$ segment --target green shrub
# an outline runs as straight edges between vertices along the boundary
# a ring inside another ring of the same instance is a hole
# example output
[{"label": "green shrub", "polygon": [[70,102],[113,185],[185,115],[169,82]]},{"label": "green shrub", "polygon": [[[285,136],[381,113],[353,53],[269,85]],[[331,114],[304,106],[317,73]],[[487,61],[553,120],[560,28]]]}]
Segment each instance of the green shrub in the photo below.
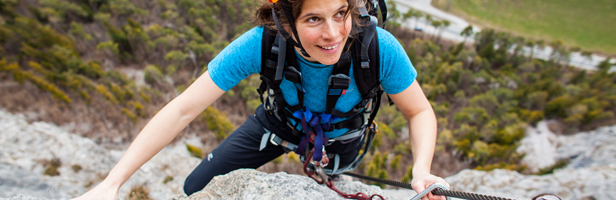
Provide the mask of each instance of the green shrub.
[{"label": "green shrub", "polygon": [[534,110],[534,111],[523,109],[521,109],[520,112],[520,116],[522,119],[523,120],[529,124],[536,124],[544,118],[544,112],[542,111]]},{"label": "green shrub", "polygon": [[378,127],[379,131],[381,134],[385,134],[389,139],[396,139],[397,137],[396,133],[387,126],[388,125],[380,122],[378,122]]},{"label": "green shrub", "polygon": [[113,104],[115,105],[119,104],[118,100],[116,98],[109,90],[107,86],[103,85],[97,85],[96,87],[96,91],[100,94],[107,100]]},{"label": "green shrub", "polygon": [[195,146],[189,144],[185,144],[187,149],[191,156],[192,155],[194,157],[203,159],[203,151],[202,149]]},{"label": "green shrub", "polygon": [[13,63],[6,67],[5,66],[5,70],[12,72],[14,79],[22,84],[26,80],[31,82],[39,88],[46,91],[50,92],[53,97],[70,105],[72,101],[68,95],[61,90],[55,85],[36,75],[31,72],[19,69],[19,65],[17,63]]},{"label": "green shrub", "polygon": [[408,140],[404,140],[406,141],[399,143],[394,146],[394,153],[397,154],[407,155],[411,153],[411,147]]},{"label": "green shrub", "polygon": [[488,158],[489,153],[489,149],[488,144],[480,140],[476,140],[478,141],[474,141],[470,152],[468,157],[471,158],[472,158],[476,161],[481,162],[479,163],[484,163]]},{"label": "green shrub", "polygon": [[140,102],[134,101],[129,101],[127,104],[132,107],[137,114],[138,116],[142,117],[146,117],[147,115],[145,111],[144,107]]},{"label": "green shrub", "polygon": [[88,16],[88,12],[85,10],[80,6],[73,3],[67,1],[51,0],[41,0],[39,4],[43,7],[44,13],[46,10],[48,15],[56,15],[52,17],[57,17],[59,21],[65,21],[67,16],[70,15],[75,15],[84,18]]},{"label": "green shrub", "polygon": [[152,199],[149,195],[149,190],[142,185],[136,185],[138,186],[133,186],[130,191],[128,197],[129,200],[148,200]]},{"label": "green shrub", "polygon": [[98,44],[97,43],[96,49],[100,50],[107,51],[115,55],[119,55],[120,51],[119,50],[119,45],[116,43],[112,41],[105,41],[107,42],[102,42]]},{"label": "green shrub", "polygon": [[126,108],[121,108],[121,112],[125,115],[134,123],[136,123],[138,118],[136,114],[135,114],[130,110]]},{"label": "green shrub", "polygon": [[300,162],[300,158],[299,157],[296,153],[292,152],[289,152],[287,155],[288,160],[290,160],[294,162]]},{"label": "green shrub", "polygon": [[398,169],[402,158],[402,154],[401,156],[400,154],[395,156],[394,157],[390,164],[390,168],[396,170]]},{"label": "green shrub", "polygon": [[565,167],[569,164],[570,160],[568,159],[562,159],[560,160],[559,160],[551,166],[539,169],[539,171],[535,174],[538,175],[544,175],[553,173],[556,169],[560,169]]},{"label": "green shrub", "polygon": [[163,179],[163,184],[165,184],[171,181],[173,181],[174,178],[171,176],[166,176],[164,180]]},{"label": "green shrub", "polygon": [[499,144],[505,144],[509,145],[517,143],[517,142],[523,138],[525,133],[524,132],[527,125],[526,123],[520,123],[518,124],[513,124],[505,126],[502,130],[498,131],[494,141],[498,143]]},{"label": "green shrub", "polygon": [[275,164],[281,164],[283,161],[283,156],[282,155],[278,157],[271,161]]},{"label": "green shrub", "polygon": [[45,175],[52,176],[56,176],[60,175],[58,169],[62,164],[60,160],[56,158],[55,158],[51,160],[46,164],[45,169],[43,173]]},{"label": "green shrub", "polygon": [[474,169],[477,170],[486,171],[490,171],[496,169],[503,169],[521,172],[522,171],[527,168],[526,167],[526,166],[516,164],[512,164],[504,162],[498,162],[498,163],[483,165],[478,166]]},{"label": "green shrub", "polygon": [[454,139],[452,131],[448,129],[445,129],[438,134],[437,138],[435,151],[437,152],[441,152],[445,150],[445,147],[452,145],[452,143]]},{"label": "green shrub", "polygon": [[83,28],[82,24],[74,22],[71,22],[70,27],[70,33],[78,38],[81,38],[87,40],[92,40],[92,35],[87,33],[83,30]]},{"label": "green shrub", "polygon": [[71,168],[75,173],[77,173],[83,169],[81,165],[75,164],[76,165],[72,165]]},{"label": "green shrub", "polygon": [[401,182],[406,183],[410,183],[413,178],[412,172],[413,166],[412,164],[411,166],[407,167],[405,175],[401,178]]},{"label": "green shrub", "polygon": [[223,139],[227,137],[234,129],[235,127],[227,120],[226,115],[215,108],[211,107],[208,107],[200,116],[200,121],[204,122],[212,132],[214,132],[215,136],[219,139]]},{"label": "green shrub", "polygon": [[144,76],[145,82],[151,85],[159,84],[163,82],[164,76],[162,72],[159,68],[154,65],[147,65],[144,70]]}]

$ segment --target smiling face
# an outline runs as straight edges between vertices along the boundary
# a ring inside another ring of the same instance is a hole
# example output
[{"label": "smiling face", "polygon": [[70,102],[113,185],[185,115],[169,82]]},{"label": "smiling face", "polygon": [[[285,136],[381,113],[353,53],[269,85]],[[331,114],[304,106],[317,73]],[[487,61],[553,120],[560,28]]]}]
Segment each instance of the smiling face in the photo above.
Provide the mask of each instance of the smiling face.
[{"label": "smiling face", "polygon": [[[309,61],[318,62],[327,65],[331,65],[337,63],[340,57],[351,30],[352,24],[351,17],[346,18],[345,14],[348,8],[348,4],[347,0],[305,0],[302,6],[302,10],[296,20],[296,27],[298,35],[302,45],[306,51],[311,57],[303,57]],[[300,49],[296,47],[298,53]]]}]

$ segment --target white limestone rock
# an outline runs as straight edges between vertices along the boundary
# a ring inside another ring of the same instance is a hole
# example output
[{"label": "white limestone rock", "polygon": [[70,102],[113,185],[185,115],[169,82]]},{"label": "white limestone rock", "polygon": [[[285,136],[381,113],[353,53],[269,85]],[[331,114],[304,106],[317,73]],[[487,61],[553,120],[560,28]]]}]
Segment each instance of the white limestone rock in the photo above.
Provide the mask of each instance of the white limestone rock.
[{"label": "white limestone rock", "polygon": [[[106,175],[119,160],[125,151],[109,150],[98,145],[91,140],[67,132],[52,124],[41,122],[28,123],[23,116],[10,114],[0,109],[0,175],[0,198],[14,196],[18,194],[25,194],[42,198],[66,199],[79,196],[103,180]],[[165,199],[175,194],[183,194],[183,184],[184,180],[200,160],[190,156],[185,147],[183,141],[174,146],[167,147],[145,164],[124,184],[119,193],[121,199],[127,196],[134,185],[144,185],[155,199]],[[51,176],[43,175],[45,168],[43,162],[58,158],[62,164],[58,169],[60,176]],[[81,166],[82,170],[75,172],[72,168],[73,164]],[[168,175],[174,179],[163,185],[163,181]],[[25,187],[30,184],[40,185],[40,187]],[[194,144],[199,141],[184,141]]]},{"label": "white limestone rock", "polygon": [[[306,176],[285,173],[281,172],[269,174],[251,169],[239,169],[224,175],[215,177],[204,189],[188,197],[179,195],[172,199],[177,200],[223,199],[261,199],[265,200],[276,199],[344,199],[338,194],[324,185],[320,185],[310,178]],[[342,192],[355,194],[360,191],[367,195],[380,194],[386,199],[392,199],[392,197],[387,195],[377,186],[369,186],[357,181],[349,182],[344,181],[340,182],[335,182],[334,186]]]}]

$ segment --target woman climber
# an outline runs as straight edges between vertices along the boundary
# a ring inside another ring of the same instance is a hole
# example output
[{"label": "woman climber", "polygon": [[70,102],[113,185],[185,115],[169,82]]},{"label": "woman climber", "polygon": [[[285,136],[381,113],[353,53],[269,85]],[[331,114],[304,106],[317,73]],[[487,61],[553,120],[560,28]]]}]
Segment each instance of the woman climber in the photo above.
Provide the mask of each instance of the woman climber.
[{"label": "woman climber", "polygon": [[[264,103],[238,128],[231,134],[202,161],[185,180],[184,192],[189,195],[204,188],[214,176],[224,174],[239,168],[257,168],[289,151],[296,151],[305,159],[312,160],[330,175],[338,174],[352,169],[371,129],[382,91],[386,92],[408,121],[414,166],[412,170],[413,179],[410,184],[418,193],[434,183],[447,184],[445,180],[430,173],[436,138],[436,118],[431,106],[416,80],[417,73],[400,43],[386,30],[376,27],[375,18],[367,13],[366,2],[359,0],[272,0],[264,3],[256,12],[257,26],[233,41],[208,64],[208,70],[181,94],[160,110],[142,130],[116,165],[101,183],[77,199],[117,199],[119,189],[135,171],[173,140],[181,130],[223,94],[251,74],[260,73],[263,83],[260,88]],[[445,199],[444,197],[429,194],[423,199]]]}]

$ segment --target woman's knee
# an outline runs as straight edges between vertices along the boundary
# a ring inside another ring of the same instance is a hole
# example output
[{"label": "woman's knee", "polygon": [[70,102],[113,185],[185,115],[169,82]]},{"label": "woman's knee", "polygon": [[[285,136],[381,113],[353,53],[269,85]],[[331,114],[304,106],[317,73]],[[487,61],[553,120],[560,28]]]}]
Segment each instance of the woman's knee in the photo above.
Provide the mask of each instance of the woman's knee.
[{"label": "woman's knee", "polygon": [[209,176],[205,174],[200,173],[195,170],[186,179],[184,183],[184,192],[189,196],[192,194],[201,190],[210,182],[213,176]]}]

